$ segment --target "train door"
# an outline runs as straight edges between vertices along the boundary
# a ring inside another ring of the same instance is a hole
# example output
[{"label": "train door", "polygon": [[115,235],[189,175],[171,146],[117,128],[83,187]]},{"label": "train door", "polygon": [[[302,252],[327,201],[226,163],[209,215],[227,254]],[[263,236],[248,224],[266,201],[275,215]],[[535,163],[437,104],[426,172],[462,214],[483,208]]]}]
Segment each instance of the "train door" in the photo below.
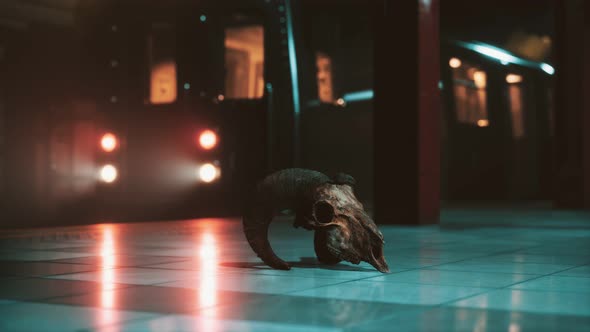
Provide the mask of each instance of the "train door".
[{"label": "train door", "polygon": [[214,75],[217,88],[212,97],[219,106],[223,129],[224,147],[232,173],[228,175],[232,184],[233,194],[241,195],[268,171],[267,138],[267,127],[268,107],[270,97],[265,72],[268,67],[269,41],[264,18],[261,13],[253,11],[234,11],[219,18],[214,47],[214,57],[211,64],[215,71]]},{"label": "train door", "polygon": [[507,72],[502,86],[510,121],[511,145],[511,152],[509,185],[507,198],[514,200],[547,200],[551,197],[547,191],[550,187],[552,165],[550,147],[550,125],[549,106],[551,102],[549,98],[551,91],[545,83],[545,80],[541,73],[530,71],[520,71],[512,70]]},{"label": "train door", "polygon": [[543,188],[547,187],[549,156],[548,152],[549,128],[549,118],[545,100],[538,95],[546,93],[547,89],[538,73],[533,70],[519,66],[504,67],[496,66],[477,58],[462,54],[444,59],[448,66],[443,72],[447,84],[443,87],[446,100],[444,118],[445,127],[443,167],[447,177],[443,193],[446,199],[459,201],[464,200],[511,201],[536,200],[547,198]]},{"label": "train door", "polygon": [[446,191],[447,199],[454,200],[467,200],[478,199],[495,200],[504,198],[506,189],[507,173],[506,169],[507,159],[506,149],[509,143],[506,138],[504,127],[506,122],[503,102],[499,87],[499,76],[493,67],[487,67],[480,62],[454,57],[445,59],[449,66],[447,72],[448,82],[445,91],[447,102],[445,122],[448,127],[446,143],[449,145],[442,150],[448,154],[445,158],[448,179]]},{"label": "train door", "polygon": [[308,168],[317,169],[328,174],[343,172],[353,175],[357,181],[355,188],[357,196],[370,206],[373,194],[373,104],[372,97],[373,75],[373,36],[371,20],[371,6],[362,1],[352,1],[344,3],[318,2],[301,2],[301,29],[303,36],[300,48],[302,63],[302,104],[301,125],[302,165]]},{"label": "train door", "polygon": [[525,82],[522,74],[510,73],[506,75],[506,80],[503,85],[504,95],[510,120],[511,144],[510,166],[509,177],[507,192],[507,198],[512,199],[524,199],[533,197],[538,185],[536,181],[537,177],[537,169],[535,159],[536,146],[535,146],[533,121],[534,111],[529,103],[531,82]]}]

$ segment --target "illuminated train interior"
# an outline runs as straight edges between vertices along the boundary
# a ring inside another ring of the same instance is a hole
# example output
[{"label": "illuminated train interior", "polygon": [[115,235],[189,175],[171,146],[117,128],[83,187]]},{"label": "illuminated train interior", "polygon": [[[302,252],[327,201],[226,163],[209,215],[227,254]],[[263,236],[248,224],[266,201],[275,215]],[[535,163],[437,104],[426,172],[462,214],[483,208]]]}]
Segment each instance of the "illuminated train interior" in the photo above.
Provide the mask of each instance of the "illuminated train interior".
[{"label": "illuminated train interior", "polygon": [[450,200],[534,201],[550,200],[551,140],[552,103],[551,99],[553,67],[546,63],[530,61],[516,56],[505,50],[484,43],[454,41],[447,44],[441,51],[442,75],[441,85],[443,100],[443,175],[442,196]]},{"label": "illuminated train interior", "polygon": [[[76,20],[67,24],[40,28],[33,24],[23,31],[23,45],[15,42],[4,61],[9,76],[15,79],[8,89],[6,104],[10,107],[31,111],[7,114],[7,123],[27,125],[36,135],[24,139],[17,125],[7,132],[7,139],[18,148],[34,152],[26,155],[8,152],[6,170],[6,191],[15,193],[6,197],[6,208],[17,213],[35,213],[36,217],[54,216],[62,212],[91,216],[93,220],[128,217],[140,219],[213,213],[215,203],[223,199],[231,207],[244,196],[236,188],[245,188],[265,171],[266,88],[263,76],[265,69],[265,29],[260,18],[263,9],[252,7],[244,11],[226,12],[214,7],[187,5],[194,15],[184,15],[176,9],[153,7],[134,20],[128,20],[134,11],[133,4],[104,1],[75,6]],[[37,46],[46,49],[42,57],[38,57]],[[33,93],[34,98],[20,93],[24,89]],[[79,33],[71,30],[70,26],[79,27]],[[54,35],[61,37],[47,44]],[[24,208],[32,203],[33,209]]]}]

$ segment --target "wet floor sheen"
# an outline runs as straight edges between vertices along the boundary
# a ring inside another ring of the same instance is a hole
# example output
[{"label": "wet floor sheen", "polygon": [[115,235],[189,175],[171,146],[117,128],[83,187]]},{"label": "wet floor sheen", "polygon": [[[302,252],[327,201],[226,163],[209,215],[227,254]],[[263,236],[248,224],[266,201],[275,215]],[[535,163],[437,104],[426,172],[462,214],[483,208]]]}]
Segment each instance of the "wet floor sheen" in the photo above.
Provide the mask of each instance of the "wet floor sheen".
[{"label": "wet floor sheen", "polygon": [[202,219],[153,223],[107,224],[76,227],[0,232],[0,331],[363,331],[590,331],[590,228],[578,223],[573,227],[541,227],[511,225],[493,226],[489,222],[478,227],[413,227],[381,226],[387,242],[384,251],[393,273],[381,274],[367,264],[324,266],[315,261],[312,233],[295,229],[286,221],[275,222],[271,229],[271,242],[278,255],[294,265],[291,271],[272,270],[263,265],[250,249],[245,239],[238,219]]}]

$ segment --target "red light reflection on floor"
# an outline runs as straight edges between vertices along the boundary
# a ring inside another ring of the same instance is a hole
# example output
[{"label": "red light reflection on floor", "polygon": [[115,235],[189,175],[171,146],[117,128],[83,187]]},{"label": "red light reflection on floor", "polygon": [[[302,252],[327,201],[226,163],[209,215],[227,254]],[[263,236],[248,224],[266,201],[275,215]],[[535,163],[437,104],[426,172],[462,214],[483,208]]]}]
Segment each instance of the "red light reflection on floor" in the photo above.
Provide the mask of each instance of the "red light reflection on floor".
[{"label": "red light reflection on floor", "polygon": [[[214,235],[208,232],[206,232],[201,236],[199,248],[200,271],[198,295],[199,307],[214,307],[217,303],[217,275],[218,253],[217,246]],[[202,317],[199,320],[199,331],[218,331],[215,310],[211,308],[208,312],[207,317]]]},{"label": "red light reflection on floor", "polygon": [[115,294],[113,290],[115,282],[115,266],[116,262],[115,251],[115,242],[114,229],[113,225],[102,225],[101,229],[102,239],[100,251],[101,263],[101,281],[100,310],[99,325],[106,325],[99,328],[100,332],[113,332],[118,330],[115,325],[107,326],[116,322],[118,317],[115,309],[113,309],[115,302]]}]

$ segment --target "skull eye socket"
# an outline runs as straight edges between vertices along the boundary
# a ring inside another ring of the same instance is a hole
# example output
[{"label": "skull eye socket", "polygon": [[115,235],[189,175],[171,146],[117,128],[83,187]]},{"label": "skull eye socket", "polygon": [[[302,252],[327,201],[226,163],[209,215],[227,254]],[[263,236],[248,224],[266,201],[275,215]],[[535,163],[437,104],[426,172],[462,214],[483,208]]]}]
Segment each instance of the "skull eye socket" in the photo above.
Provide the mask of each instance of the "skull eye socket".
[{"label": "skull eye socket", "polygon": [[328,203],[324,201],[320,202],[319,202],[314,205],[314,214],[317,221],[321,223],[327,223],[331,221],[334,217],[334,210],[332,206]]}]

